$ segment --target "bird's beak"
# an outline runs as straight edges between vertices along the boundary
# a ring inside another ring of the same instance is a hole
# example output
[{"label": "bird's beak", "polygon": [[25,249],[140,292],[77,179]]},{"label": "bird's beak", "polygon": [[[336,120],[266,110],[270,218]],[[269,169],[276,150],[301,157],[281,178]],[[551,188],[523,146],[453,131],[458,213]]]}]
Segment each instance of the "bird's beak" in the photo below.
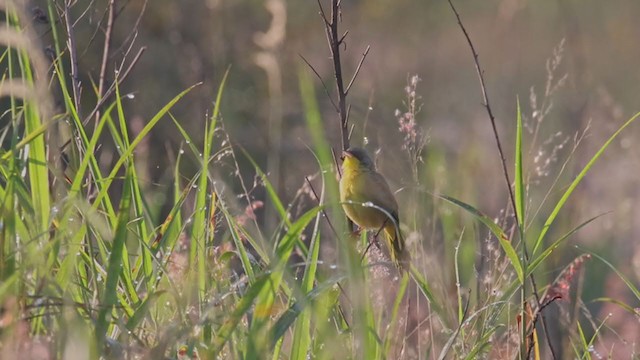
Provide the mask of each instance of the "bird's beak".
[{"label": "bird's beak", "polygon": [[340,158],[343,162],[345,159],[345,158],[353,156],[349,151],[343,151],[341,156]]}]

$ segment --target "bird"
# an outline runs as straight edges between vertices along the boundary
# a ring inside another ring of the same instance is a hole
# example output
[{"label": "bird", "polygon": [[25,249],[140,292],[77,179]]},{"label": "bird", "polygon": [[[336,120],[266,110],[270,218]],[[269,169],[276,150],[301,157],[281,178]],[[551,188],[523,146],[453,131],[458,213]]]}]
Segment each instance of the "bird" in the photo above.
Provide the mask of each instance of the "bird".
[{"label": "bird", "polygon": [[399,228],[398,204],[385,178],[377,171],[373,161],[365,149],[353,147],[344,151],[342,155],[342,174],[339,184],[340,200],[347,217],[361,229],[372,230],[379,232],[383,229],[385,242],[392,261],[399,269],[403,269],[409,260],[409,255],[405,248],[405,243]]}]

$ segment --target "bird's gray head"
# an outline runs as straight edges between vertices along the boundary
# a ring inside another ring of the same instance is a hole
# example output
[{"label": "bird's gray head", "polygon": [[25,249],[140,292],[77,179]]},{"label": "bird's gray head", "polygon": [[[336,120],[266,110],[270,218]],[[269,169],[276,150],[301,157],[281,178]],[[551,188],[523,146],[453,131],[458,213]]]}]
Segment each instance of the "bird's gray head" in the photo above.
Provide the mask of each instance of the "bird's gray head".
[{"label": "bird's gray head", "polygon": [[369,155],[363,148],[355,147],[351,147],[344,152],[344,156],[352,156],[358,160],[362,166],[371,169],[375,168],[374,162]]}]

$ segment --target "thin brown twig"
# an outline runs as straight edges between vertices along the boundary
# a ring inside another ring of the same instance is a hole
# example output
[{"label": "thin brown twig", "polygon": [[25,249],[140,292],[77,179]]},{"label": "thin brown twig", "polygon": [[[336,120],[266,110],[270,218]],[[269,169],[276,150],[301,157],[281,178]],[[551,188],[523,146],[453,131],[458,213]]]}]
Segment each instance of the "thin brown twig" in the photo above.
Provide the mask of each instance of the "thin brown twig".
[{"label": "thin brown twig", "polygon": [[[507,168],[506,161],[497,129],[495,117],[491,108],[482,69],[479,62],[479,56],[468,33],[461,20],[460,16],[451,0],[447,0],[456,17],[458,24],[466,39],[473,56],[474,62],[479,80],[483,99],[483,104],[489,117],[496,142],[500,158],[512,208],[513,208],[513,216],[519,229],[520,223],[516,209],[515,197],[511,186],[511,182]],[[553,358],[556,359],[555,352],[551,343],[546,322],[544,315],[541,315],[543,327],[547,340],[547,344],[551,352]],[[533,294],[536,300],[537,307],[540,308],[540,297],[538,293],[536,282],[533,274],[529,276],[533,290]],[[522,241],[524,260],[528,262],[529,256],[526,244],[524,237]]]},{"label": "thin brown twig", "polygon": [[345,94],[349,95],[348,94],[354,82],[357,77],[366,58],[370,50],[370,45],[368,45],[364,53],[363,53],[359,63],[345,91]]},{"label": "thin brown twig", "polygon": [[[339,238],[338,233],[330,220],[330,219],[326,213],[324,206],[321,210],[321,211],[329,226],[336,238]],[[309,186],[317,202],[318,202],[318,206],[322,206],[321,200],[307,176],[305,176],[305,180]]]},{"label": "thin brown twig", "polygon": [[[114,81],[110,86],[105,92],[104,96],[98,101],[91,112],[88,116],[83,119],[83,124],[86,124],[106,102],[115,90],[116,84],[120,85],[127,78],[134,66],[135,66],[146,49],[146,47],[141,47],[136,55],[132,60],[127,68],[124,72],[119,71],[120,77],[119,75],[117,81]],[[121,64],[124,65],[124,62]]]},{"label": "thin brown twig", "polygon": [[[112,58],[116,54],[120,53],[120,52],[127,42],[131,42],[132,45],[137,36],[139,26],[145,12],[149,0],[144,0],[142,7],[134,24],[131,30],[127,36],[123,41],[119,48],[115,49],[112,53]],[[123,10],[129,3],[131,1],[127,1],[116,13],[116,18]]]},{"label": "thin brown twig", "polygon": [[[105,32],[105,36],[102,59],[99,76],[98,94],[98,98],[102,98],[104,93],[105,81],[108,62],[111,44],[111,40],[113,32],[113,27],[115,20],[115,4],[116,0],[109,0],[109,6],[107,23],[107,27]],[[95,126],[97,126],[99,121],[100,116],[100,112],[97,110],[95,120]]]},{"label": "thin brown twig", "polygon": [[[380,227],[375,234],[371,240],[372,241],[368,241],[368,244],[361,256],[361,262],[363,261],[371,246],[371,245],[375,244],[378,249],[381,250],[378,240],[377,240],[380,233],[384,228],[388,220],[388,218],[386,218],[382,225]],[[393,251],[390,248],[389,251]]]},{"label": "thin brown twig", "polygon": [[330,24],[327,18],[320,0],[317,0],[318,6],[319,6],[320,14],[322,18],[324,21],[325,26],[329,26]]},{"label": "thin brown twig", "polygon": [[510,197],[511,203],[514,210],[514,218],[516,219],[516,223],[519,223],[518,219],[518,215],[516,211],[515,198],[511,186],[511,182],[507,168],[506,161],[499,135],[497,129],[495,117],[491,108],[482,69],[479,62],[479,56],[468,33],[461,20],[460,16],[451,0],[447,0],[457,19],[458,24],[462,31],[466,39],[472,53],[477,74],[479,79],[483,100],[483,105],[486,110],[491,123],[494,136],[497,146],[502,165],[506,183]]},{"label": "thin brown twig", "polygon": [[[100,18],[97,22],[99,26],[96,26],[83,51],[81,54],[81,57],[85,55],[91,48],[91,47],[98,35],[98,34],[102,28],[102,24],[105,18],[108,16],[109,12],[109,5],[108,3],[106,7],[102,12]],[[88,7],[92,6],[95,0],[91,0],[91,1],[88,6]]]},{"label": "thin brown twig", "polygon": [[531,353],[533,349],[534,344],[533,337],[533,331],[535,331],[536,325],[539,319],[542,319],[543,323],[543,326],[552,355],[553,358],[556,359],[556,356],[553,348],[550,342],[549,336],[546,327],[543,311],[546,307],[550,305],[557,300],[561,299],[563,297],[556,295],[542,304],[539,304],[538,309],[534,314],[531,329],[532,333],[529,337],[529,344],[527,352],[527,359],[531,358]]},{"label": "thin brown twig", "polygon": [[320,75],[316,70],[304,56],[300,54],[298,54],[299,56],[307,65],[314,73],[316,76],[320,81],[326,94],[336,111],[338,111],[338,108],[329,92],[328,88]]},{"label": "thin brown twig", "polygon": [[81,87],[79,78],[77,57],[75,36],[70,13],[70,1],[65,0],[64,11],[64,17],[67,30],[67,47],[69,51],[71,66],[72,88],[74,99],[74,105],[77,113],[80,117],[81,111],[80,105]]}]

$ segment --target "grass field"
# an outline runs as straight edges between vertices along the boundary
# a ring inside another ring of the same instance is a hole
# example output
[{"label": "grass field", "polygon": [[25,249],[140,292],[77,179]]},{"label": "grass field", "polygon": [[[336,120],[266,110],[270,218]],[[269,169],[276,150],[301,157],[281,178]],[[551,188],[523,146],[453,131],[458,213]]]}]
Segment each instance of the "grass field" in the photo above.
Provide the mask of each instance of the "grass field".
[{"label": "grass field", "polygon": [[[56,40],[49,59],[41,50],[25,6],[3,2],[1,63],[0,197],[0,358],[5,359],[196,359],[343,359],[560,359],[639,358],[637,325],[612,320],[595,310],[611,306],[622,310],[636,324],[640,315],[640,292],[634,271],[605,254],[573,243],[575,236],[595,222],[616,214],[598,213],[576,220],[566,209],[601,158],[630,129],[640,113],[627,118],[610,132],[591,137],[588,126],[568,135],[545,118],[553,112],[552,101],[567,80],[560,71],[564,42],[555,47],[547,63],[545,90],[520,99],[513,97],[515,112],[506,122],[516,130],[512,137],[495,133],[491,149],[499,142],[505,156],[469,151],[455,157],[434,145],[430,133],[419,124],[422,101],[419,75],[409,75],[395,118],[401,143],[377,148],[368,145],[367,121],[356,123],[352,144],[367,146],[389,178],[400,204],[401,227],[413,261],[409,272],[398,272],[371,234],[352,235],[340,204],[337,183],[340,146],[334,111],[318,105],[335,87],[325,88],[304,61],[294,70],[303,128],[308,137],[305,157],[312,160],[310,173],[291,170],[297,189],[277,187],[263,153],[249,151],[225,128],[235,119],[225,116],[225,94],[234,73],[233,66],[216,82],[217,92],[195,133],[172,109],[202,85],[198,82],[156,106],[151,117],[141,120],[126,110],[137,94],[121,90],[127,67],[114,72],[113,81],[78,82],[73,39],[68,33],[69,11],[60,15],[60,5],[49,0],[45,15],[52,19],[51,36]],[[149,137],[160,125],[182,138],[179,147],[167,150],[163,177],[154,178],[146,165],[156,154]],[[492,214],[475,205],[486,193],[479,184],[494,183],[502,211]],[[627,297],[619,299],[595,292],[590,284],[604,284],[606,275],[618,278]],[[506,167],[479,180],[478,164],[503,162]],[[278,158],[284,168],[297,169],[294,156]],[[301,141],[275,132],[282,144]],[[582,143],[598,138],[594,152]],[[401,168],[403,182],[387,170]],[[482,126],[491,129],[492,123],[483,112]]]}]

